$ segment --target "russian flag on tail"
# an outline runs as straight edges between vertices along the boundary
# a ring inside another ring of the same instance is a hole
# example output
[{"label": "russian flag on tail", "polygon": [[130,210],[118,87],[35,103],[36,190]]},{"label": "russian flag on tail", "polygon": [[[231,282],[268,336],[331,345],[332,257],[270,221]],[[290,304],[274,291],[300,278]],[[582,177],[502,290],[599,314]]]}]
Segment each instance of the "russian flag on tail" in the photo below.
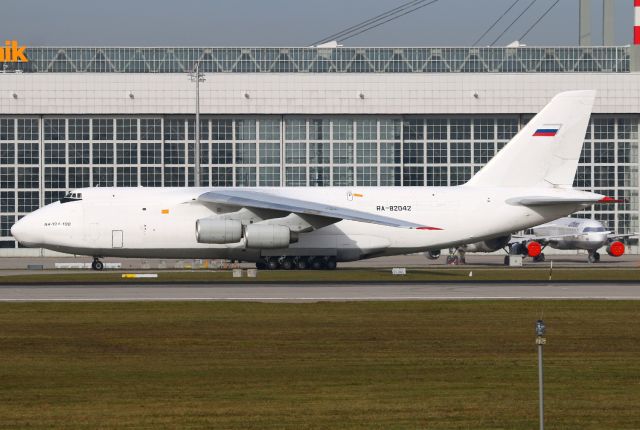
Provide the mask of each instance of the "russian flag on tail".
[{"label": "russian flag on tail", "polygon": [[536,136],[551,137],[556,135],[560,127],[559,125],[543,125],[543,126],[539,128],[534,132],[533,136]]}]

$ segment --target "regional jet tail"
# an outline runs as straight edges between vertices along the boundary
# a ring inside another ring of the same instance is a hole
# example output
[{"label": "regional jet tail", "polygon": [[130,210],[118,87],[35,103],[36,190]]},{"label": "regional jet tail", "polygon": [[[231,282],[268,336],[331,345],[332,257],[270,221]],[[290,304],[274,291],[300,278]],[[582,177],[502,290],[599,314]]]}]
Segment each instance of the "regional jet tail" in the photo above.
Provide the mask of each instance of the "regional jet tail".
[{"label": "regional jet tail", "polygon": [[336,262],[441,249],[494,238],[562,217],[595,203],[604,196],[571,189],[594,97],[594,91],[572,91],[559,94],[514,137],[492,160],[465,185],[456,187],[335,187],[312,189],[306,187],[248,188],[99,188],[72,190],[68,197],[29,214],[12,227],[12,235],[24,245],[47,248],[68,253],[93,256],[96,270],[103,267],[98,257],[109,256],[151,258],[223,258],[256,262],[257,268],[335,268]]}]

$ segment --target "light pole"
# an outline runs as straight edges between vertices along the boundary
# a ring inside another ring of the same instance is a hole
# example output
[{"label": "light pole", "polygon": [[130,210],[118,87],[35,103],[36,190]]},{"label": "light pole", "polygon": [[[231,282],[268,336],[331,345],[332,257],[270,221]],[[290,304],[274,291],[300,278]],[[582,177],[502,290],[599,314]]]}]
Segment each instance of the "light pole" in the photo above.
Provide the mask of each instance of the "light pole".
[{"label": "light pole", "polygon": [[546,327],[544,321],[540,319],[536,321],[535,331],[536,329],[536,343],[538,346],[538,362],[539,384],[539,426],[540,430],[544,430],[544,396],[543,373],[543,347],[546,343],[546,339],[544,336],[546,331]]},{"label": "light pole", "polygon": [[204,81],[204,74],[199,71],[199,62],[196,62],[193,70],[190,76],[191,81],[195,81],[196,85],[196,96],[195,119],[195,136],[194,159],[194,187],[200,187],[200,127],[199,116],[200,112],[199,99],[199,85],[201,81]]}]

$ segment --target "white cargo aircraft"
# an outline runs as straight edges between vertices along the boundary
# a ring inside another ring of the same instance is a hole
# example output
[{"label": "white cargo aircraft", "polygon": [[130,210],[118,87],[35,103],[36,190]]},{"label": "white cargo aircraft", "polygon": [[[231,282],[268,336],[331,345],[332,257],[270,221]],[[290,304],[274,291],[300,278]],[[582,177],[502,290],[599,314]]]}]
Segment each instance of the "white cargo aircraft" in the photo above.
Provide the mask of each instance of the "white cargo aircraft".
[{"label": "white cargo aircraft", "polygon": [[[625,249],[624,238],[635,236],[637,234],[616,234],[607,230],[601,222],[595,220],[565,217],[531,228],[533,234],[523,235],[506,235],[453,248],[447,258],[447,264],[465,264],[465,253],[489,253],[504,249],[508,254],[505,258],[505,264],[509,264],[509,255],[519,255],[530,257],[536,262],[545,261],[544,249],[548,246],[555,249],[564,250],[586,250],[588,254],[587,261],[593,264],[600,261],[599,249],[604,247],[608,255],[615,257],[623,256]],[[434,251],[429,251],[424,254],[430,259],[437,259],[441,253]]]},{"label": "white cargo aircraft", "polygon": [[103,269],[100,257],[181,258],[220,258],[256,262],[258,268],[336,268],[336,262],[441,249],[492,238],[540,224],[580,210],[601,200],[602,195],[571,189],[595,95],[595,91],[567,91],[557,95],[482,169],[465,185],[453,187],[228,188],[94,188],[74,190],[60,201],[48,205],[24,217],[11,228],[12,235],[23,245],[94,257],[93,269]]}]

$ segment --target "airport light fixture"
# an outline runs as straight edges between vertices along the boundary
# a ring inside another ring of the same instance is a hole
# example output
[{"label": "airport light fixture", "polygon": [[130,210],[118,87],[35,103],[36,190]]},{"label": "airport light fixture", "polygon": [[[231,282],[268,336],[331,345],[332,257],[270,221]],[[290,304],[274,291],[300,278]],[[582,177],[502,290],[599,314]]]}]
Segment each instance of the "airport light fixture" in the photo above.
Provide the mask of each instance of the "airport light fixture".
[{"label": "airport light fixture", "polygon": [[199,61],[195,62],[193,70],[190,74],[190,80],[196,83],[195,130],[194,162],[194,187],[200,187],[201,183],[200,179],[201,175],[200,168],[200,153],[201,149],[200,142],[200,110],[199,83],[205,81],[204,74],[199,71]]},{"label": "airport light fixture", "polygon": [[535,325],[536,339],[536,344],[538,347],[538,362],[539,384],[539,426],[540,430],[544,430],[544,400],[543,369],[543,347],[546,343],[546,339],[544,336],[546,332],[546,326],[543,319],[537,320]]}]

